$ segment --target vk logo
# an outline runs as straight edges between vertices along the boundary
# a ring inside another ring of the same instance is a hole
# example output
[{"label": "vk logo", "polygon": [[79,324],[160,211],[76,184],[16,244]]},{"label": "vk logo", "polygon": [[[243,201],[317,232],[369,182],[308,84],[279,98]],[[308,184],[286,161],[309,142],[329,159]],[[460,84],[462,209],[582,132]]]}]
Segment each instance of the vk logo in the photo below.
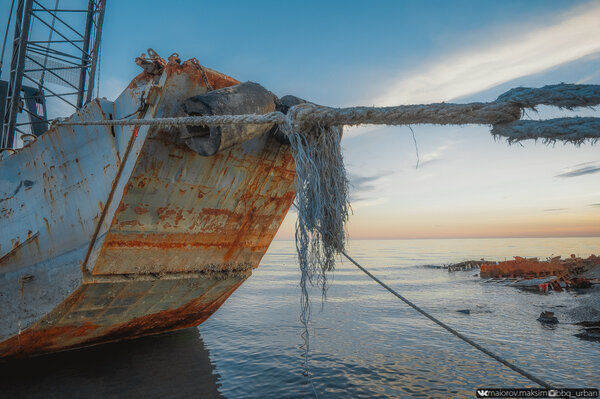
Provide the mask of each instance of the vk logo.
[{"label": "vk logo", "polygon": [[488,391],[486,390],[477,390],[478,397],[488,397]]}]

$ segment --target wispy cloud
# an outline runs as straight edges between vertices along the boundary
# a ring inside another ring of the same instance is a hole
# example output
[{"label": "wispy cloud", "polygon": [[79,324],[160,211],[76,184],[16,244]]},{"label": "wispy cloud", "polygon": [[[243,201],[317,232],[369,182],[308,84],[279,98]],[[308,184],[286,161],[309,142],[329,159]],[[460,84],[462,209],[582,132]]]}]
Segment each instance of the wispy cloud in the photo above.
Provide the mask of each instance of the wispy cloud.
[{"label": "wispy cloud", "polygon": [[449,142],[435,148],[432,150],[423,154],[419,158],[419,167],[422,167],[428,164],[441,160],[448,149],[452,148],[456,144],[453,142]]},{"label": "wispy cloud", "polygon": [[499,43],[483,43],[477,48],[472,48],[435,61],[431,65],[420,68],[418,72],[405,76],[394,84],[389,85],[387,93],[373,102],[378,105],[387,105],[409,103],[424,103],[449,100],[466,95],[473,94],[520,77],[532,74],[600,52],[600,2],[591,2],[567,13],[550,25],[539,27],[518,35],[508,32]]},{"label": "wispy cloud", "polygon": [[579,176],[591,174],[600,173],[600,166],[591,162],[585,162],[587,163],[578,164],[571,168],[569,168],[561,173],[555,175],[555,177],[562,178],[578,177]]},{"label": "wispy cloud", "polygon": [[350,183],[351,189],[351,199],[353,202],[364,201],[370,198],[367,194],[377,189],[377,185],[376,182],[390,175],[395,173],[392,171],[383,171],[374,175],[368,176],[360,176],[355,174],[349,173],[348,175]]},{"label": "wispy cloud", "polygon": [[596,207],[600,207],[600,203],[593,203],[595,204],[590,204],[590,206]]},{"label": "wispy cloud", "polygon": [[557,212],[566,210],[569,208],[551,208],[547,209],[544,209],[545,212]]},{"label": "wispy cloud", "polygon": [[[585,84],[600,77],[600,71],[596,70],[598,71],[593,71],[593,72],[581,78],[574,83],[576,84]],[[598,59],[596,60],[600,61],[600,56],[596,58]]]}]

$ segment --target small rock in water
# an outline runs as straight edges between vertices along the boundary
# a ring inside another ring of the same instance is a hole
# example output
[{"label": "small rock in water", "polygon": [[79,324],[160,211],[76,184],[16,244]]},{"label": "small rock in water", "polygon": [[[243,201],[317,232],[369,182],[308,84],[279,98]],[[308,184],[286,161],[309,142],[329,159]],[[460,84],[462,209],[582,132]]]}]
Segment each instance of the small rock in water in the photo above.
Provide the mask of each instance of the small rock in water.
[{"label": "small rock in water", "polygon": [[584,340],[595,341],[600,341],[600,328],[589,328],[584,330],[584,332],[576,334],[573,335],[577,337]]},{"label": "small rock in water", "polygon": [[584,321],[575,323],[573,324],[581,326],[586,327],[599,327],[600,329],[600,320],[596,321]]},{"label": "small rock in water", "polygon": [[554,312],[546,311],[545,311],[540,314],[540,316],[537,320],[542,323],[549,324],[557,324],[559,323],[558,319],[554,316]]},{"label": "small rock in water", "polygon": [[470,315],[471,312],[470,309],[460,309],[462,310],[457,310],[458,313],[467,314],[465,315]]}]

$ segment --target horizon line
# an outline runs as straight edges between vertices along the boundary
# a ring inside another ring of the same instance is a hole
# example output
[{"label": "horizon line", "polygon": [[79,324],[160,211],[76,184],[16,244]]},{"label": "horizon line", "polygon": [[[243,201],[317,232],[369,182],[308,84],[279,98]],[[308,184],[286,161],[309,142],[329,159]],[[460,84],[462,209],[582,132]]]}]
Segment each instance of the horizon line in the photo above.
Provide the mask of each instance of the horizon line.
[{"label": "horizon line", "polygon": [[[435,240],[444,239],[450,240],[471,239],[520,239],[543,238],[600,238],[600,234],[596,235],[560,235],[540,236],[536,235],[528,236],[483,236],[461,237],[450,237],[446,236],[434,237],[388,237],[356,238],[351,238],[347,241],[385,240],[430,240],[437,239]],[[279,238],[275,237],[272,241],[295,241],[295,238]]]}]

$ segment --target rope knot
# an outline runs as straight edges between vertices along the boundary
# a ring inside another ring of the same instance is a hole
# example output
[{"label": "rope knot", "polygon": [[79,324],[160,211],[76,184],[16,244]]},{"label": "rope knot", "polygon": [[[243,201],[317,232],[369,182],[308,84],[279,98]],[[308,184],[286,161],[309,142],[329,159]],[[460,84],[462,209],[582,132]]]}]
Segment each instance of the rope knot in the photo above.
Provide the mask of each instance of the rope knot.
[{"label": "rope knot", "polygon": [[289,125],[291,131],[300,132],[308,132],[314,129],[318,124],[318,119],[316,116],[316,110],[323,107],[308,102],[292,106],[287,112],[285,124]]}]

